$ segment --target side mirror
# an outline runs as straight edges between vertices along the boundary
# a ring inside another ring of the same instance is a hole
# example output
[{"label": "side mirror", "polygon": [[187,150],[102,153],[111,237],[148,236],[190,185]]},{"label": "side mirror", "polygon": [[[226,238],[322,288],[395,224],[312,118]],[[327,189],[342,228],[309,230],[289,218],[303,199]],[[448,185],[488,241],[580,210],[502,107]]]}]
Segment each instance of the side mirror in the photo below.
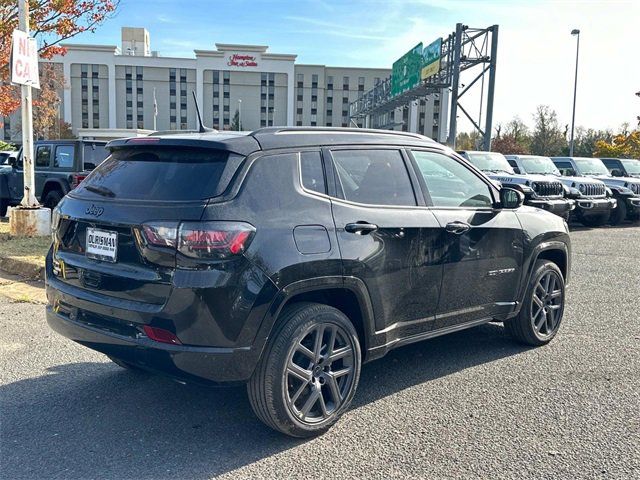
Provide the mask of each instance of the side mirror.
[{"label": "side mirror", "polygon": [[500,191],[500,202],[501,208],[508,209],[516,209],[522,206],[525,198],[523,193],[517,190],[511,188],[503,187]]},{"label": "side mirror", "polygon": [[9,156],[8,159],[8,163],[12,168],[16,168],[17,164],[17,158],[14,156]]},{"label": "side mirror", "polygon": [[623,176],[621,170],[616,168],[612,169],[611,168],[610,174],[611,172],[611,176],[616,177],[621,177]]}]

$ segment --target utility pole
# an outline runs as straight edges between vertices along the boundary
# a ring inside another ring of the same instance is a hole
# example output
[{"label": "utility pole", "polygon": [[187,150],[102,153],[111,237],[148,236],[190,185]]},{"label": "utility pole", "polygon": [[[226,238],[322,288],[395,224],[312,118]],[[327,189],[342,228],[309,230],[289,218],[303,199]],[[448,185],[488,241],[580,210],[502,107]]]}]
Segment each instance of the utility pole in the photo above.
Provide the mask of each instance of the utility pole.
[{"label": "utility pole", "polygon": [[[51,235],[51,209],[41,207],[35,195],[34,163],[33,157],[32,84],[39,88],[37,47],[34,40],[29,37],[29,8],[27,0],[19,0],[19,28],[14,33],[14,43],[12,47],[12,79],[21,85],[21,99],[23,180],[23,197],[20,206],[12,209],[10,215],[10,234],[23,237],[46,236]],[[29,60],[23,59],[27,55]]]},{"label": "utility pole", "polygon": [[[32,95],[32,87],[29,85],[21,85],[21,101],[22,147],[23,171],[24,181],[23,198],[20,204],[24,207],[38,207],[39,205],[34,192],[35,178],[34,174],[33,151]],[[27,0],[19,0],[19,29],[29,34],[29,6]]]}]

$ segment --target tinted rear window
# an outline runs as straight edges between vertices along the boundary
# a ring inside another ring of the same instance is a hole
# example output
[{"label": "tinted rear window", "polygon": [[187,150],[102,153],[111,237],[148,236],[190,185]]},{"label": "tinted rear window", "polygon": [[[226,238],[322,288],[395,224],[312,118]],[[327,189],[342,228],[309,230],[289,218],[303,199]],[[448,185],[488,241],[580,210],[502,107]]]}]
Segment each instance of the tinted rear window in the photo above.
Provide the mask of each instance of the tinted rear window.
[{"label": "tinted rear window", "polygon": [[229,156],[228,152],[211,150],[163,148],[149,149],[136,148],[127,150],[117,150],[94,170],[77,189],[78,193],[101,196],[108,198],[162,201],[186,201],[210,198],[219,194],[218,188]]}]

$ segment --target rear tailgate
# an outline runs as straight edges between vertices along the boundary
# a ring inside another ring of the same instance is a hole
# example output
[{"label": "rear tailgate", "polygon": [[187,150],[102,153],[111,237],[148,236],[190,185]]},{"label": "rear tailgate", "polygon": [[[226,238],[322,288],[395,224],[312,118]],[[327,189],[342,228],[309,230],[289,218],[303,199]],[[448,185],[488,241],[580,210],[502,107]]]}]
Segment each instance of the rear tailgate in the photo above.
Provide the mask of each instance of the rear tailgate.
[{"label": "rear tailgate", "polygon": [[209,198],[220,194],[228,161],[234,154],[212,150],[157,147],[153,148],[131,148],[117,151],[99,166],[69,195],[62,201],[55,215],[53,273],[60,281],[80,289],[123,300],[137,302],[140,309],[160,309],[169,298],[175,265],[175,249],[151,244],[143,228],[145,224],[177,225],[182,221],[199,221]]}]

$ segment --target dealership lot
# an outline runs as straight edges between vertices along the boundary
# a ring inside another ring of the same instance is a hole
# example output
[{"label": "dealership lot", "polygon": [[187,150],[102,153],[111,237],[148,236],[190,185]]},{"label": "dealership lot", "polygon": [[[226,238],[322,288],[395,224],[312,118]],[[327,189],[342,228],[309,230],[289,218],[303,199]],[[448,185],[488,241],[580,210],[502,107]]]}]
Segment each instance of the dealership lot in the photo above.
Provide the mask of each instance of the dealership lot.
[{"label": "dealership lot", "polygon": [[556,341],[537,350],[520,347],[503,334],[502,326],[491,324],[396,350],[381,360],[365,365],[353,408],[328,434],[310,441],[293,440],[269,430],[253,416],[243,388],[210,389],[180,385],[166,379],[123,371],[99,354],[79,346],[51,332],[45,324],[42,305],[10,301],[0,296],[0,410],[2,455],[0,478],[207,478],[219,475],[236,478],[280,477],[313,478],[367,477],[498,478],[636,478],[640,477],[640,317],[640,226],[573,230],[573,267],[564,324]]}]

